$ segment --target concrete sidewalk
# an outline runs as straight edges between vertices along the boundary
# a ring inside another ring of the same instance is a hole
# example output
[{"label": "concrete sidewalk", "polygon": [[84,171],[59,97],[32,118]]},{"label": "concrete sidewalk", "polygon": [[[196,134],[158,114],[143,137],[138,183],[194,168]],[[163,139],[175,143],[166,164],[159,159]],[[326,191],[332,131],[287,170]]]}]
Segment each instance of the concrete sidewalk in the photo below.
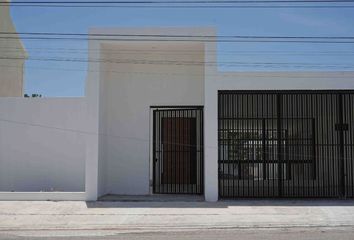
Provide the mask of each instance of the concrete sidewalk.
[{"label": "concrete sidewalk", "polygon": [[316,200],[312,201],[266,200],[242,200],[238,201],[223,201],[215,203],[199,202],[0,202],[0,231],[4,232],[21,231],[63,231],[107,232],[116,233],[137,232],[170,231],[204,229],[263,228],[323,227],[354,227],[354,201],[334,201]]}]

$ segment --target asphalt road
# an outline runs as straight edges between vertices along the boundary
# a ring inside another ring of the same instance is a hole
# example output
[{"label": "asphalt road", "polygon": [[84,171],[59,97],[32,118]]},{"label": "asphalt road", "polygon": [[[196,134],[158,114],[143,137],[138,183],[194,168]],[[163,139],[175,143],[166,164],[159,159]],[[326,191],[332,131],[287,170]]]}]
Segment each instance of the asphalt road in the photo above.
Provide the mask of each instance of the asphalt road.
[{"label": "asphalt road", "polygon": [[[191,231],[159,232],[141,233],[123,233],[110,235],[109,233],[100,233],[101,236],[92,236],[92,232],[85,236],[85,232],[70,233],[40,232],[33,233],[38,237],[31,237],[31,234],[25,233],[21,233],[21,231],[10,232],[4,232],[0,233],[0,239],[13,240],[23,239],[30,240],[36,239],[45,240],[49,239],[54,240],[62,240],[66,239],[79,240],[96,240],[100,239],[109,240],[136,240],[140,239],[149,240],[177,240],[181,239],[204,240],[213,240],[217,239],[228,240],[254,240],[258,239],[265,240],[290,240],[294,239],[299,240],[354,240],[354,227],[341,228],[295,228],[287,229],[283,228],[279,229],[243,229],[213,230]],[[64,237],[63,235],[68,235]]]}]

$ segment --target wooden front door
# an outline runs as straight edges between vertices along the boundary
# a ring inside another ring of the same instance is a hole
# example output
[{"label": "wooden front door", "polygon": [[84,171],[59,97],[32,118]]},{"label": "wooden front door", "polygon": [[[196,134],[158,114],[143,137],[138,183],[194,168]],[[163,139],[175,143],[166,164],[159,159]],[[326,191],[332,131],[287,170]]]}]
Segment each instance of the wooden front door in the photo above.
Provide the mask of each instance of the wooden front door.
[{"label": "wooden front door", "polygon": [[197,134],[196,133],[196,118],[162,118],[162,129],[163,159],[162,174],[161,178],[163,184],[195,184],[197,177],[197,168],[196,159],[197,155],[196,146],[197,142],[196,141]]}]

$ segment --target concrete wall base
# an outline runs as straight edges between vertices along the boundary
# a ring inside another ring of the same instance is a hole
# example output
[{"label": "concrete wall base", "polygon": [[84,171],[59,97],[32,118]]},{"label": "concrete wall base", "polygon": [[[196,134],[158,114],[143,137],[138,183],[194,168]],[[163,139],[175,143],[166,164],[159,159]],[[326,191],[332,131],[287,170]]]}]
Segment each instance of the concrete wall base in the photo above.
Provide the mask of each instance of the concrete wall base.
[{"label": "concrete wall base", "polygon": [[86,199],[86,193],[84,192],[1,192],[0,195],[0,201],[85,201]]}]

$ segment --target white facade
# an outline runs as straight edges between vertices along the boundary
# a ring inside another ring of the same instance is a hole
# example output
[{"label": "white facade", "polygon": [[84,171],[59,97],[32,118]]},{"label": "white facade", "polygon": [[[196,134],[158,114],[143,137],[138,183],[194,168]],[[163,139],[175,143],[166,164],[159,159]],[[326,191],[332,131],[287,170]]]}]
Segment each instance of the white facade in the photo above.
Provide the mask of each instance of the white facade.
[{"label": "white facade", "polygon": [[[0,191],[8,191],[0,195],[0,199],[79,199],[94,200],[98,197],[107,194],[140,195],[152,194],[151,186],[152,176],[152,125],[151,106],[171,106],[204,105],[204,175],[205,197],[207,201],[218,201],[217,134],[217,90],[295,89],[354,89],[354,72],[315,73],[295,72],[220,73],[215,65],[202,64],[206,62],[216,62],[216,43],[170,41],[166,42],[128,41],[110,41],[109,36],[106,40],[89,42],[89,56],[90,62],[86,88],[86,97],[75,99],[11,99],[0,98],[1,117],[0,132]],[[177,35],[215,35],[215,30],[211,28],[140,28],[136,29],[93,29],[90,34],[145,34],[156,35],[160,34]],[[20,195],[8,192],[32,191],[33,195]],[[181,61],[199,62],[200,64],[180,65]],[[46,195],[33,191],[53,191]],[[62,194],[59,198],[58,191]]]}]

